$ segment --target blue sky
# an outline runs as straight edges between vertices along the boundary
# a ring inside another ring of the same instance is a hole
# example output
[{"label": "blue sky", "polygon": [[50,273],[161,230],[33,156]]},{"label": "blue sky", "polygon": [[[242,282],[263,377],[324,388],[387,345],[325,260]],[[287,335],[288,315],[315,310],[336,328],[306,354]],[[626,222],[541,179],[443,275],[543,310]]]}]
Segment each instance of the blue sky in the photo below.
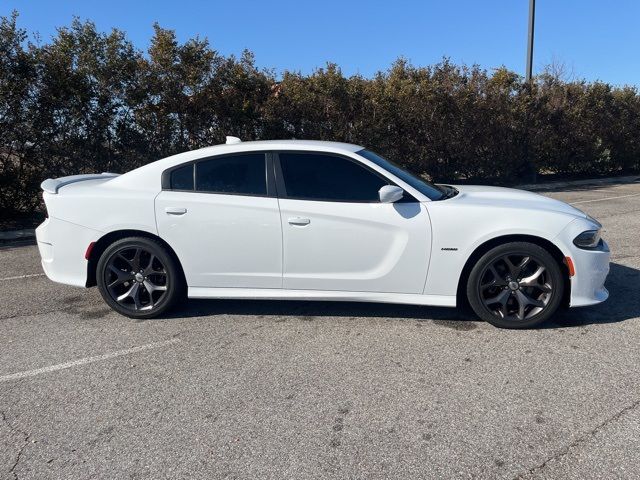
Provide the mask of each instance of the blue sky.
[{"label": "blue sky", "polygon": [[[0,15],[7,15],[14,9],[18,10],[20,25],[30,31],[37,31],[45,41],[55,33],[55,27],[68,25],[74,15],[94,21],[102,31],[117,27],[125,31],[136,46],[144,50],[148,45],[154,21],[175,30],[181,40],[198,35],[208,38],[214,48],[224,54],[238,54],[245,48],[252,50],[260,67],[274,68],[278,72],[288,69],[308,73],[330,61],[338,63],[346,75],[357,73],[368,76],[385,69],[401,55],[417,65],[433,64],[446,56],[458,63],[477,64],[487,68],[505,66],[524,75],[528,6],[528,0],[468,0],[362,1],[336,0],[307,1],[249,0],[203,1],[192,0],[147,2],[131,0],[84,1],[0,0]],[[640,0],[537,0],[534,70],[539,71],[551,62],[564,64],[568,74],[575,78],[598,79],[618,85],[640,85]]]}]

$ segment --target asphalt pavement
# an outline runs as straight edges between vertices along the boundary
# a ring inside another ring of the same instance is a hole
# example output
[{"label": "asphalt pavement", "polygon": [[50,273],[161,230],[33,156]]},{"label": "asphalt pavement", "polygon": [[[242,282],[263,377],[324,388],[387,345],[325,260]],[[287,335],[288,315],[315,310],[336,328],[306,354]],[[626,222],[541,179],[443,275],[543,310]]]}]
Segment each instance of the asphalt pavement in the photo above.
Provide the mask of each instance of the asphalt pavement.
[{"label": "asphalt pavement", "polygon": [[569,187],[544,194],[570,202],[601,221],[613,255],[608,287],[612,295],[605,304],[566,311],[537,330],[502,331],[454,309],[372,304],[274,301],[191,301],[163,319],[136,321],[116,315],[104,305],[96,289],[83,290],[52,283],[43,275],[35,245],[1,247],[0,251],[0,478],[302,478],[568,478],[640,478],[640,221],[640,183]]}]

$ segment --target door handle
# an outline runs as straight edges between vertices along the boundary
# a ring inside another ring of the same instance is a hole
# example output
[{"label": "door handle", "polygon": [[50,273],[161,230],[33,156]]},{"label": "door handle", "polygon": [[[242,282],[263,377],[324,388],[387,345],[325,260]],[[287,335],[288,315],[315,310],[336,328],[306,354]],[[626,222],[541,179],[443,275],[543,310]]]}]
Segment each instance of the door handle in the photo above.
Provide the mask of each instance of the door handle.
[{"label": "door handle", "polygon": [[182,207],[165,207],[165,212],[169,215],[183,215],[187,213],[187,209]]},{"label": "door handle", "polygon": [[293,217],[288,219],[288,223],[292,225],[304,226],[310,224],[310,219],[308,218],[297,217]]}]

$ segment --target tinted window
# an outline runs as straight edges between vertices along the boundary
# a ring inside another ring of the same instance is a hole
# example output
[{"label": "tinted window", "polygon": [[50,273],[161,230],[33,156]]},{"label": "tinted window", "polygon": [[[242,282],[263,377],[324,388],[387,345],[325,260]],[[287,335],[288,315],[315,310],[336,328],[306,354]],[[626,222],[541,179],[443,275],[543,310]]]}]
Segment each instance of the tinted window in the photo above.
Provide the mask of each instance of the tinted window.
[{"label": "tinted window", "polygon": [[194,186],[193,171],[193,163],[185,166],[178,168],[172,171],[170,175],[170,188],[180,190],[193,190]]},{"label": "tinted window", "polygon": [[357,152],[361,156],[373,162],[402,180],[432,200],[441,200],[444,196],[444,192],[438,187],[413,175],[404,169],[388,160],[368,150],[362,150]]},{"label": "tinted window", "polygon": [[247,154],[216,158],[196,163],[196,190],[204,192],[242,194],[249,195],[266,195],[267,191],[266,182],[266,175],[265,154]]},{"label": "tinted window", "polygon": [[380,200],[378,192],[381,187],[388,184],[388,182],[355,162],[340,157],[322,154],[290,153],[280,153],[279,157],[287,196],[291,198],[340,201],[349,202],[371,202]]}]

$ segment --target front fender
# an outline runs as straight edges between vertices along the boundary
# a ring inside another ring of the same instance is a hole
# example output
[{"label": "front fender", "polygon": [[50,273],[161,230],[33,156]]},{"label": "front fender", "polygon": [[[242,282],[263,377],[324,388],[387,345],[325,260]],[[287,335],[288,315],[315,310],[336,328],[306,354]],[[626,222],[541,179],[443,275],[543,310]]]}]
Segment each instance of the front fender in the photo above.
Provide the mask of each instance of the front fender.
[{"label": "front fender", "polygon": [[567,246],[556,244],[556,237],[576,217],[568,215],[546,212],[494,208],[485,206],[476,208],[470,206],[462,207],[451,204],[432,202],[427,205],[432,222],[433,238],[431,260],[423,293],[437,295],[456,295],[461,274],[468,260],[478,248],[490,241],[513,235],[519,235],[539,238],[557,245],[564,254]]}]

